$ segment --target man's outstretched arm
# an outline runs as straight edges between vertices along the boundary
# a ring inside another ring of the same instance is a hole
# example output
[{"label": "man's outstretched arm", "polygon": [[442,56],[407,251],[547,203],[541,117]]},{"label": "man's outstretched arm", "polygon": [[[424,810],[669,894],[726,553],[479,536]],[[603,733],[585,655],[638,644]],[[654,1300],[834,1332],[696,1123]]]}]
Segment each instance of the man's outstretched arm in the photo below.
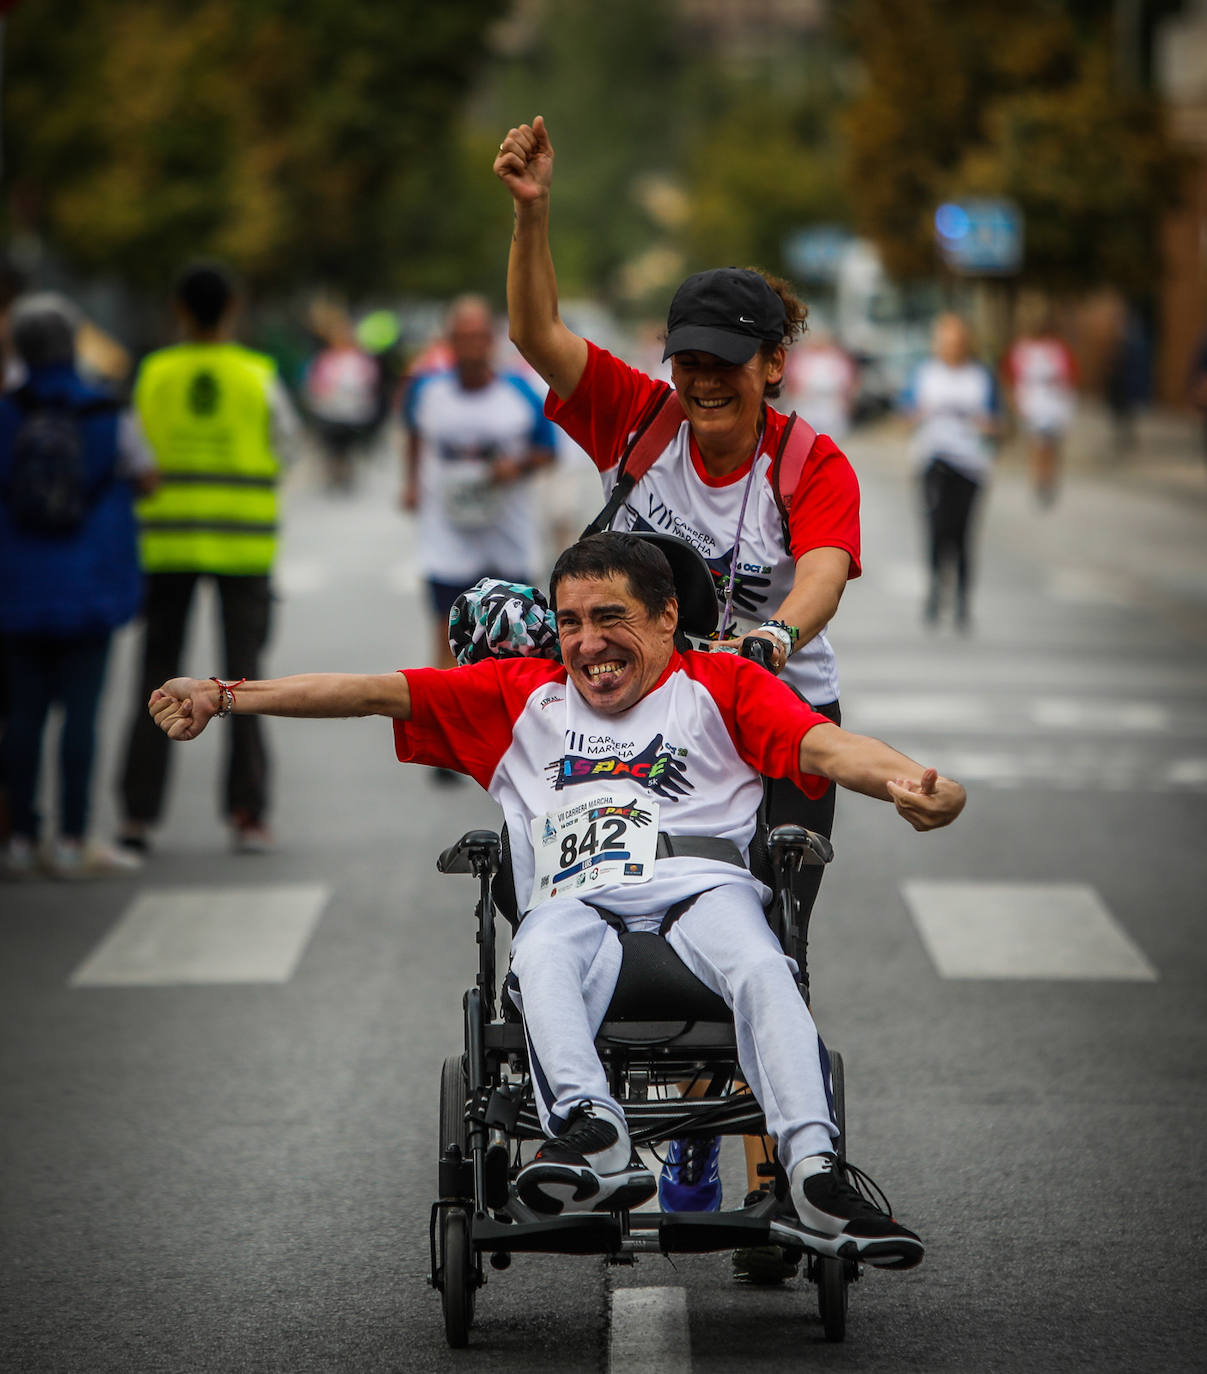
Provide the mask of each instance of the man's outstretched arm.
[{"label": "man's outstretched arm", "polygon": [[843,787],[882,800],[893,802],[904,819],[921,832],[950,824],[961,813],[967,797],[963,786],[938,774],[936,769],[924,767],[880,740],[852,733],[832,724],[816,725],[805,734],[800,751],[800,765],[803,771],[827,776]]},{"label": "man's outstretched arm", "polygon": [[[234,688],[232,713],[307,718],[345,718],[376,715],[405,720],[410,718],[409,686],[402,672],[379,674],[305,674],[269,680],[245,682]],[[222,690],[214,680],[179,677],[168,681],[152,693],[147,706],[156,723],[173,741],[194,739],[218,712],[222,703]]]}]

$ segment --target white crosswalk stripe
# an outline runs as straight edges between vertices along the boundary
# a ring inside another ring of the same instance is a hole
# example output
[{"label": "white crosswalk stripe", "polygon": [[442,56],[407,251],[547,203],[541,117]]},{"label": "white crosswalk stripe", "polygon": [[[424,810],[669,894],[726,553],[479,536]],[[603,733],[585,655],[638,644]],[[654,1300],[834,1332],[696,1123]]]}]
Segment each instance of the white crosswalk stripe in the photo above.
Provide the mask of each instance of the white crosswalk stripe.
[{"label": "white crosswalk stripe", "polygon": [[291,978],[329,898],[329,888],[315,884],[276,884],[238,887],[149,888],[138,895],[122,917],[70,977],[71,987],[284,983]]},{"label": "white crosswalk stripe", "polygon": [[632,1287],[616,1289],[612,1295],[609,1374],[692,1374],[686,1288],[680,1287]]},{"label": "white crosswalk stripe", "polygon": [[978,882],[913,880],[902,884],[903,895],[924,944],[939,974],[950,979],[991,979],[1155,981],[1158,975],[1148,959],[1120,926],[1092,887],[1075,883]]}]

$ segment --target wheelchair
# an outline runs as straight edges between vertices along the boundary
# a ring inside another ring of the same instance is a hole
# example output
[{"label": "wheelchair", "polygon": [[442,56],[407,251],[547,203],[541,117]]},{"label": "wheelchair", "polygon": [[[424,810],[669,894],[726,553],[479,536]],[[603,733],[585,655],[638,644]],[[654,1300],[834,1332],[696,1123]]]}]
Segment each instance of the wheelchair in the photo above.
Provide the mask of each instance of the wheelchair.
[{"label": "wheelchair", "polygon": [[[477,881],[478,973],[464,997],[464,1049],[445,1060],[440,1084],[438,1194],[430,1214],[431,1285],[440,1292],[447,1344],[467,1345],[478,1291],[486,1281],[484,1260],[496,1271],[508,1269],[514,1255],[535,1252],[602,1256],[611,1264],[633,1264],[638,1255],[714,1252],[774,1244],[805,1265],[806,1282],[813,1284],[825,1337],[834,1343],[845,1338],[849,1287],[862,1273],[859,1262],[812,1252],[788,1199],[788,1180],[778,1160],[758,1167],[770,1185],[754,1205],[708,1213],[624,1210],[547,1215],[530,1210],[517,1195],[513,1180],[543,1139],[529,1075],[522,1021],[496,977],[496,918],[518,923],[506,833],[472,829],[439,856],[436,867],[443,873],[472,875]],[[622,933],[623,960],[618,985],[595,1043],[614,1095],[624,1110],[634,1146],[654,1150],[672,1138],[765,1135],[764,1117],[737,1064],[732,1016],[727,1006],[688,970],[661,935],[644,932]],[[801,994],[808,1000],[806,937],[790,878],[801,866],[827,864],[834,853],[827,838],[795,825],[760,826],[751,845],[750,867],[773,893],[767,916],[785,949],[792,949],[800,967]],[[845,1099],[843,1058],[830,1051],[830,1085],[839,1156],[845,1158]]]}]

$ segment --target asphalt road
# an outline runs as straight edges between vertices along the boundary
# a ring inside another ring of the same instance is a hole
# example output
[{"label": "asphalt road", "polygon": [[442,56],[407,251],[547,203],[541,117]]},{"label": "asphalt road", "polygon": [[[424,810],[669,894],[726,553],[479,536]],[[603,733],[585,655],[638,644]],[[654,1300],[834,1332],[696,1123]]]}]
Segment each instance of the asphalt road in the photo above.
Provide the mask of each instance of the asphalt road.
[{"label": "asphalt road", "polygon": [[[725,1255],[607,1268],[596,1260],[519,1259],[482,1291],[470,1350],[445,1349],[437,1295],[425,1285],[440,1061],[459,1048],[459,998],[474,974],[472,883],[435,874],[434,854],[466,827],[495,824],[494,806],[471,785],[446,789],[395,761],[387,722],[272,722],[279,851],[269,856],[232,856],[215,814],[222,726],[176,752],[171,811],[144,872],[132,879],[73,885],[38,882],[0,889],[1,1369],[41,1374],[262,1371],[623,1370],[1146,1371],[1203,1369],[1207,1009],[1203,838],[1207,813],[1207,492],[1191,482],[1163,491],[1119,475],[1076,477],[1054,511],[1034,511],[1015,470],[1003,471],[987,505],[975,631],[967,638],[921,626],[915,500],[898,446],[876,436],[851,443],[863,483],[866,575],[851,586],[835,628],[848,726],[882,736],[968,783],[971,802],[956,828],[919,837],[876,802],[845,796],[813,930],[815,1011],[826,1038],[847,1057],[850,1151],[930,1244],[925,1265],[905,1275],[870,1271],[853,1290],[847,1343],[825,1344],[812,1295],[800,1282],[757,1292],[734,1285]],[[327,498],[304,469],[291,485],[272,670],[378,670],[425,660],[427,639],[412,559],[413,529],[392,507],[393,479],[381,463],[348,500]],[[97,824],[112,827],[111,778],[131,694],[132,636],[121,641],[107,692]],[[687,1339],[632,1350],[632,1287],[682,1323]],[[216,671],[209,624],[195,631],[189,671]],[[743,1189],[736,1157],[723,1167],[731,1197]]]}]

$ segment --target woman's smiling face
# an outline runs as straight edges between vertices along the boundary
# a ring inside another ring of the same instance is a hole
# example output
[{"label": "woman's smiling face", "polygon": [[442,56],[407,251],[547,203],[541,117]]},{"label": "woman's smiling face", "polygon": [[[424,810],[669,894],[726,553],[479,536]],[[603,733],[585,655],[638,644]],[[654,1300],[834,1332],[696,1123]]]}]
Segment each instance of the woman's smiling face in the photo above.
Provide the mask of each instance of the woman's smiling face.
[{"label": "woman's smiling face", "polygon": [[712,354],[692,350],[676,353],[671,357],[672,379],[702,453],[723,452],[732,457],[732,466],[736,468],[749,457],[760,426],[765,389],[783,379],[784,349],[778,348],[769,360],[760,349],[745,363],[731,364]]}]

